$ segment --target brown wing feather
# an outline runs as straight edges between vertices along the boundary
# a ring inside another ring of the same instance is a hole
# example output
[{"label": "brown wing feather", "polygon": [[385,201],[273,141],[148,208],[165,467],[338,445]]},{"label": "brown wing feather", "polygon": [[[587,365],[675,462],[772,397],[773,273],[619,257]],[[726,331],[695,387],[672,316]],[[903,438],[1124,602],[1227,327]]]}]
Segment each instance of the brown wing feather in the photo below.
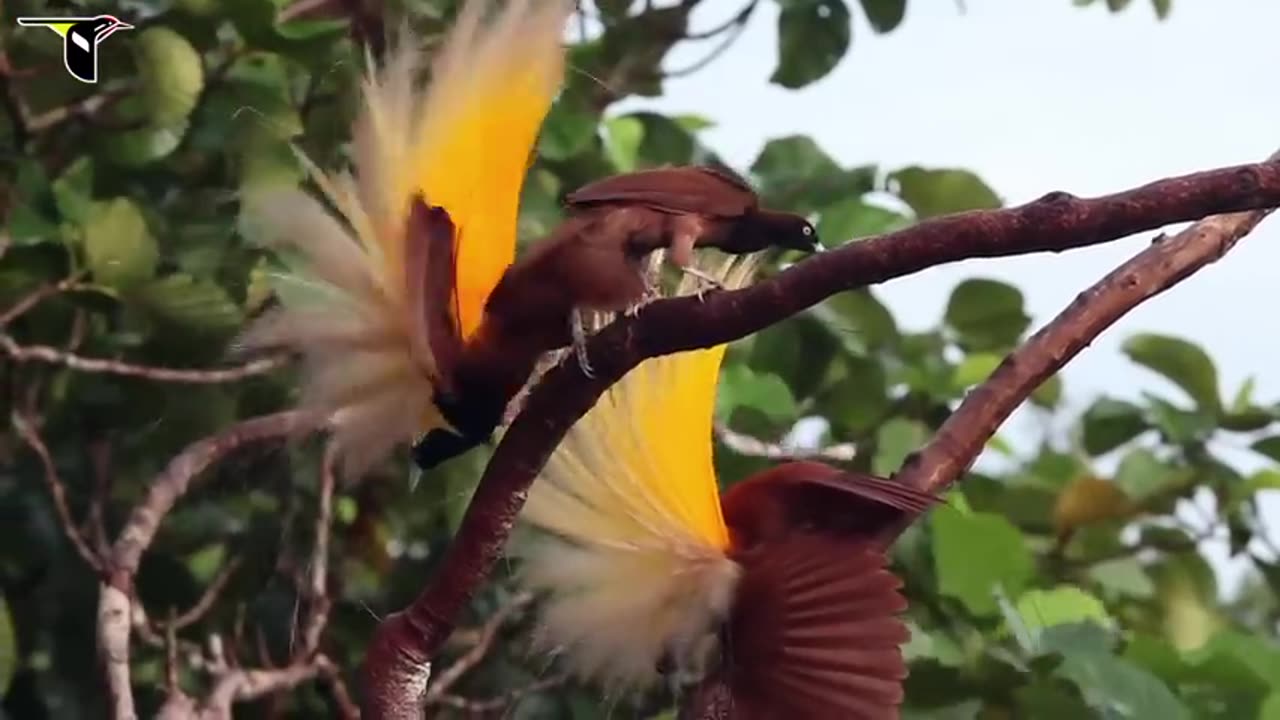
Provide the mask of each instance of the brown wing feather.
[{"label": "brown wing feather", "polygon": [[910,634],[898,616],[907,603],[898,591],[901,582],[885,568],[884,554],[870,542],[833,539],[812,534],[796,534],[780,542],[766,545],[739,559],[745,568],[726,637],[729,682],[733,698],[733,717],[745,720],[772,718],[807,718],[815,720],[897,720],[903,695],[902,683],[908,673],[900,648]]},{"label": "brown wing feather", "polygon": [[460,327],[454,314],[454,294],[456,287],[456,243],[455,228],[447,211],[442,208],[428,205],[418,196],[411,205],[406,235],[407,300],[411,323],[419,352],[429,349],[440,381],[447,387],[451,379],[463,345]]},{"label": "brown wing feather", "polygon": [[914,517],[928,510],[938,499],[933,495],[883,478],[847,471],[812,461],[798,461],[778,465],[732,486],[721,497],[726,520],[742,544],[748,545],[783,536],[796,528],[810,528],[829,533],[864,537],[875,534],[888,525],[897,522],[905,515]]},{"label": "brown wing feather", "polygon": [[583,186],[566,197],[566,203],[572,210],[594,205],[620,203],[636,203],[667,213],[688,213],[727,218],[739,217],[758,208],[758,198],[755,192],[741,180],[720,170],[697,166],[688,166],[647,170],[612,176]]}]

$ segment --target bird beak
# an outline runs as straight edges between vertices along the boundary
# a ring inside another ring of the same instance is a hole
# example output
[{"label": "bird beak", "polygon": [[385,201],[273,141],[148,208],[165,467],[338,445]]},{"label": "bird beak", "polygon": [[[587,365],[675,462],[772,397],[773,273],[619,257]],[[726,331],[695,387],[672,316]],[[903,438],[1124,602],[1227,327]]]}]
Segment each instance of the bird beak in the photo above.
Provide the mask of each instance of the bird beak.
[{"label": "bird beak", "polygon": [[815,237],[812,242],[810,252],[815,253],[820,253],[825,252],[827,248],[825,246],[819,239]]},{"label": "bird beak", "polygon": [[113,30],[126,30],[133,29],[136,27],[126,22],[117,20]]}]

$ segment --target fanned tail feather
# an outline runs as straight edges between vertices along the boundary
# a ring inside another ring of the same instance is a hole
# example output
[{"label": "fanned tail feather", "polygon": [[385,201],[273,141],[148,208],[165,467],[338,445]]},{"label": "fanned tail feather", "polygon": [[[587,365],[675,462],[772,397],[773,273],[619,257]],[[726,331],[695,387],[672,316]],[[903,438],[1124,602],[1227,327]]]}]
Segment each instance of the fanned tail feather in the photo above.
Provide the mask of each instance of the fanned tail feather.
[{"label": "fanned tail feather", "polygon": [[[298,250],[299,259],[280,280],[282,305],[256,322],[239,338],[238,349],[282,348],[304,355],[301,405],[330,414],[346,474],[360,475],[394,448],[433,428],[448,426],[433,402],[439,363],[423,320],[434,309],[423,307],[423,298],[456,297],[449,310],[464,336],[475,330],[485,298],[514,256],[518,199],[539,127],[563,78],[563,27],[573,4],[565,0],[512,0],[486,23],[483,0],[469,0],[432,61],[429,86],[418,78],[428,61],[415,40],[405,32],[382,68],[368,72],[363,84],[361,109],[353,127],[353,172],[329,174],[302,158],[334,214],[321,201],[298,189],[255,196],[250,208],[266,243]],[[420,194],[429,205],[445,209],[455,231],[456,273],[429,272],[432,256],[410,242],[409,205]],[[457,294],[426,286],[456,276]]]},{"label": "fanned tail feather", "polygon": [[[669,652],[678,656],[727,616],[740,568],[726,556],[729,539],[721,512],[712,459],[712,418],[719,368],[724,346],[646,360],[608,390],[561,442],[531,490],[522,518],[542,533],[516,549],[522,556],[522,582],[532,590],[548,593],[536,639],[542,650],[563,650],[568,666],[581,676],[615,687],[639,688],[657,680],[656,666]],[[724,261],[715,274],[731,287],[747,284],[758,258]]]},{"label": "fanned tail feather", "polygon": [[897,720],[903,696],[902,683],[907,671],[900,648],[910,633],[897,615],[907,607],[897,578],[885,568],[885,554],[871,542],[808,534],[797,534],[740,558],[744,571],[728,633],[728,666],[734,718],[757,720],[784,718],[810,718],[814,720]]}]

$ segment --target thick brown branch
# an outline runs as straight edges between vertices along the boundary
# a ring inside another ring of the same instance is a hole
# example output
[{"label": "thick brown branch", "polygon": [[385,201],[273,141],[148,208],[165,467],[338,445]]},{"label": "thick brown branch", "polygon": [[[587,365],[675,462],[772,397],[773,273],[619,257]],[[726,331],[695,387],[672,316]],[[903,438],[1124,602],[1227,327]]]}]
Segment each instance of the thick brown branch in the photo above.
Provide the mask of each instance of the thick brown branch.
[{"label": "thick brown branch", "polygon": [[[958,480],[978,456],[998,427],[1036,388],[1078,354],[1121,317],[1142,302],[1170,288],[1227,253],[1271,211],[1263,210],[1210,217],[1169,238],[1162,237],[1078,296],[1066,309],[1009,355],[985,382],[971,391],[923,449],[909,457],[895,477],[905,484],[939,493]],[[885,539],[889,541],[906,528],[905,524]]]},{"label": "thick brown branch", "polygon": [[212,369],[178,369],[137,365],[114,360],[87,358],[49,346],[41,345],[22,346],[7,335],[0,335],[0,348],[16,362],[37,361],[64,366],[81,372],[111,374],[137,377],[159,382],[206,384],[233,382],[272,371],[285,364],[286,357],[272,357],[255,360],[237,367]]},{"label": "thick brown branch", "polygon": [[432,581],[406,610],[388,616],[379,627],[365,655],[366,713],[369,718],[417,718],[431,660],[474,591],[487,576],[505,544],[529,486],[559,440],[609,386],[646,358],[732,341],[780,321],[835,294],[957,260],[1063,250],[1097,244],[1166,225],[1214,215],[1280,205],[1280,162],[1269,162],[1222,169],[1158,181],[1130,191],[1088,200],[1056,192],[1025,205],[1004,210],[969,212],[926,221],[905,230],[864,240],[806,260],[747,289],[710,294],[703,300],[690,297],[654,301],[633,318],[621,318],[591,338],[588,347],[596,377],[584,378],[573,361],[562,363],[543,376],[490,459],[454,540]]}]

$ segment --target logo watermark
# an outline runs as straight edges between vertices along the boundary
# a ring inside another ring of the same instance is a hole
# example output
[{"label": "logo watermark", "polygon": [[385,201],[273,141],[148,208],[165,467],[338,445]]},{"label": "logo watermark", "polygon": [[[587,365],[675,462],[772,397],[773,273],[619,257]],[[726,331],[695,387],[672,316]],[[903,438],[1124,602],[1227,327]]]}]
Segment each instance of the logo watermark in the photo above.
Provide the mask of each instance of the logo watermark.
[{"label": "logo watermark", "polygon": [[55,32],[63,39],[64,51],[64,65],[73,78],[92,85],[98,81],[98,44],[117,31],[133,29],[133,25],[126,23],[111,15],[99,15],[95,17],[21,17],[17,19],[19,25],[46,27]]}]

